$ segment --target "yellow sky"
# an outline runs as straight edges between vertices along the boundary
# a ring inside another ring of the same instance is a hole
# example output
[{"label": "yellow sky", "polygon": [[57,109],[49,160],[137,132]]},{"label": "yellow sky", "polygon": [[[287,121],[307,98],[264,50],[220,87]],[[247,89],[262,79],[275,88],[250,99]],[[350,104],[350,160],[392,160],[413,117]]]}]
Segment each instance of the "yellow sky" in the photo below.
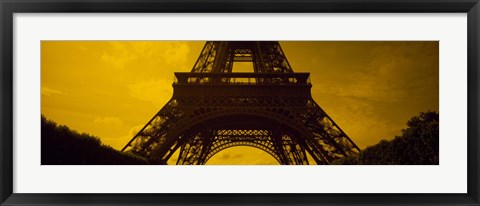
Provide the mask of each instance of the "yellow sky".
[{"label": "yellow sky", "polygon": [[[149,119],[172,97],[173,72],[189,72],[197,59],[205,42],[198,41],[41,41],[41,111],[46,117],[80,132],[85,132],[99,137],[103,143],[120,150]],[[408,119],[420,112],[429,110],[438,111],[439,105],[438,74],[438,42],[280,42],[294,72],[311,72],[312,95],[315,100],[333,119],[361,149],[375,144],[382,139],[390,139],[399,134]],[[235,147],[223,151],[211,158],[207,164],[277,164],[273,158],[261,150],[247,147]],[[234,66],[234,71],[254,71],[240,64]]]}]

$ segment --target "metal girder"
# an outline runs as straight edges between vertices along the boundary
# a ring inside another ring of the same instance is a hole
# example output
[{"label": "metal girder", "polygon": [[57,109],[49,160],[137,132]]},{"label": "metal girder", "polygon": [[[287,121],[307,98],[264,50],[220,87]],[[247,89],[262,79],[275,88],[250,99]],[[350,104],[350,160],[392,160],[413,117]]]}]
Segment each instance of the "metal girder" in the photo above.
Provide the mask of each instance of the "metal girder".
[{"label": "metal girder", "polygon": [[[228,139],[233,139],[244,144],[248,142],[256,142],[253,146],[262,149],[262,144],[272,143],[277,144],[276,148],[269,146],[270,150],[275,151],[282,164],[309,164],[305,161],[306,153],[310,154],[317,164],[327,164],[338,158],[352,155],[359,152],[358,148],[353,142],[319,106],[314,103],[313,99],[298,97],[270,97],[256,96],[210,98],[202,96],[191,96],[172,100],[125,146],[124,151],[130,151],[151,159],[160,158],[160,163],[165,163],[178,145],[180,145],[180,149],[188,154],[199,153],[195,156],[188,155],[183,157],[202,157],[202,160],[193,161],[193,159],[184,158],[179,164],[203,164],[206,157],[204,153],[212,150],[200,150],[207,147],[207,134],[213,135],[213,142]],[[262,124],[275,125],[286,125],[281,127],[290,133],[280,133],[281,141],[275,142],[271,134],[259,133],[272,130],[257,130]],[[239,118],[232,114],[244,114],[249,117]],[[250,130],[258,132],[249,134]],[[217,133],[211,134],[212,131],[217,131]],[[223,120],[213,121],[219,118]]]},{"label": "metal girder", "polygon": [[[311,85],[308,81],[308,73],[294,73],[289,64],[278,42],[207,42],[198,59],[191,73],[176,73],[177,81],[173,84],[174,94],[172,98],[127,144],[122,150],[140,155],[149,159],[151,164],[166,164],[176,150],[180,150],[177,164],[205,164],[212,156],[225,149],[236,146],[252,146],[267,152],[281,164],[312,164],[308,161],[307,154],[311,156],[316,164],[327,164],[336,159],[353,155],[360,151],[356,145],[310,96]],[[254,73],[232,73],[231,66],[235,60],[244,61],[252,59],[254,66]],[[236,78],[252,78],[256,80],[238,83]]]},{"label": "metal girder", "polygon": [[231,73],[232,71],[233,62],[252,62],[254,66],[254,73],[294,73],[278,41],[231,41],[227,42],[221,41],[208,41],[205,45],[200,55],[191,72],[198,73]]}]

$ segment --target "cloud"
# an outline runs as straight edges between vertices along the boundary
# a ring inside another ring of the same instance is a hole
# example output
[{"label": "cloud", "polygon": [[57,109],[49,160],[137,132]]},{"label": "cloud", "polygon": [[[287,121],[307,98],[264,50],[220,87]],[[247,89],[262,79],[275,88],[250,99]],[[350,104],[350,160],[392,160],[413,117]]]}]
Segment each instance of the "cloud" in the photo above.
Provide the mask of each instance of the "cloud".
[{"label": "cloud", "polygon": [[142,125],[138,125],[131,127],[131,128],[128,132],[126,136],[127,137],[131,138],[130,139],[134,137],[145,125],[141,124]]},{"label": "cloud", "polygon": [[175,66],[184,65],[187,60],[187,56],[190,50],[188,45],[184,42],[171,42],[173,43],[167,45],[162,51],[164,52],[156,54],[158,55],[164,59],[167,64],[173,65]]},{"label": "cloud", "polygon": [[257,148],[249,146],[235,146],[221,151],[213,156],[207,163],[211,165],[219,165],[217,164],[226,165],[265,165],[278,164],[278,162],[269,154]]},{"label": "cloud", "polygon": [[220,153],[219,159],[224,160],[233,160],[231,159],[236,160],[240,159],[245,155],[239,154],[232,153],[234,154],[226,153],[222,153],[221,155]]},{"label": "cloud", "polygon": [[113,117],[98,117],[93,120],[94,125],[95,124],[99,124],[104,126],[113,127],[119,127],[123,125],[123,120],[122,122],[119,118]]},{"label": "cloud", "polygon": [[173,93],[173,89],[170,80],[170,82],[166,80],[162,79],[152,79],[148,81],[140,82],[132,84],[128,86],[128,94],[133,97],[139,100],[144,101],[150,102],[156,105],[163,105],[172,97]]},{"label": "cloud", "polygon": [[[113,136],[114,135],[106,136],[102,136],[102,142],[111,146],[118,150],[121,150],[137,133],[142,129],[144,125],[135,125],[137,126],[130,127],[130,128],[127,133],[128,134],[123,135]],[[128,126],[122,123],[124,127],[128,128]]]},{"label": "cloud", "polygon": [[375,144],[381,139],[390,139],[400,134],[408,119],[422,111],[429,109],[438,109],[438,44],[430,42],[393,42],[387,43],[379,42],[367,47],[362,47],[352,51],[349,49],[338,53],[354,59],[338,62],[339,58],[337,54],[326,59],[325,65],[335,68],[334,72],[324,71],[325,75],[312,76],[312,94],[317,102],[360,148]]},{"label": "cloud", "polygon": [[47,96],[58,95],[62,95],[63,93],[62,91],[54,89],[47,87],[42,86],[41,89],[41,94]]},{"label": "cloud", "polygon": [[102,54],[101,59],[107,65],[109,65],[104,68],[113,68],[122,69],[126,67],[126,65],[137,58],[137,54],[136,54],[127,48],[127,44],[123,42],[110,42],[112,49],[108,50]]},{"label": "cloud", "polygon": [[111,49],[105,50],[100,59],[110,66],[109,68],[123,69],[136,62],[141,61],[151,65],[167,64],[165,66],[175,66],[173,67],[185,66],[190,49],[187,42],[154,42],[150,41],[140,42],[130,42],[110,42]]},{"label": "cloud", "polygon": [[[420,98],[426,96],[426,92],[438,92],[438,75],[438,56],[435,48],[435,44],[429,43],[410,43],[401,43],[381,44],[365,50],[360,54],[364,59],[353,64],[349,64],[341,65],[337,70],[346,72],[339,72],[334,79],[321,79],[317,84],[322,93],[329,93],[344,97],[359,98],[372,101],[388,102],[392,102],[409,99],[413,96]],[[422,47],[431,47],[431,49],[425,49]]]},{"label": "cloud", "polygon": [[354,142],[361,148],[375,144],[381,139],[390,139],[399,134],[404,124],[403,119],[394,118],[390,118],[393,114],[383,112],[376,106],[382,104],[360,99],[334,96],[330,95],[325,95],[318,103],[325,111]]},{"label": "cloud", "polygon": [[[323,93],[328,93],[343,97],[362,98],[367,100],[391,102],[392,101],[397,101],[408,96],[406,89],[396,80],[384,76],[385,68],[390,67],[389,65],[383,65],[366,72],[356,72],[347,77],[343,84],[336,82],[323,82],[317,83],[316,87]],[[386,69],[390,71],[394,69]]]},{"label": "cloud", "polygon": [[86,51],[89,49],[85,46],[78,46],[77,48],[82,51]]},{"label": "cloud", "polygon": [[246,164],[257,165],[277,165],[280,163],[274,159],[270,158],[271,159],[265,159],[257,158],[259,159],[255,159],[253,162],[249,162]]}]

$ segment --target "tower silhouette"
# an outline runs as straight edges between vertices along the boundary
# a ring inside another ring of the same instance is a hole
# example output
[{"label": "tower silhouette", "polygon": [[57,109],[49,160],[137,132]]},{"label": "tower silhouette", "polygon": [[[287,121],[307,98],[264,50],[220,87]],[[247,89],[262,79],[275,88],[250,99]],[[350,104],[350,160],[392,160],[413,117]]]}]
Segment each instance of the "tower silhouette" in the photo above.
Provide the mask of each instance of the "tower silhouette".
[{"label": "tower silhouette", "polygon": [[[294,73],[278,42],[272,41],[211,41],[206,43],[191,72],[176,72],[173,86],[173,97],[126,145],[122,150],[131,152],[147,158],[153,164],[165,164],[175,151],[180,149],[177,164],[204,164],[217,153],[225,149],[236,146],[252,146],[267,152],[281,164],[290,165],[300,165],[309,164],[307,152],[317,164],[328,164],[336,159],[358,153],[359,149],[355,144],[312,98],[310,91],[309,73]],[[246,73],[232,72],[233,62],[252,62],[254,72]]]}]

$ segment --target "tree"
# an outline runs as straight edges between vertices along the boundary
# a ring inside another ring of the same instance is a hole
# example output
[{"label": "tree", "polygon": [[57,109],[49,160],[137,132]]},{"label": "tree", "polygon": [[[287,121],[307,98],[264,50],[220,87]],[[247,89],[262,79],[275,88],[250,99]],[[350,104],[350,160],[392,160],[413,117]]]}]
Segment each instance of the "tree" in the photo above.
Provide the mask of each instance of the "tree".
[{"label": "tree", "polygon": [[372,165],[434,165],[439,164],[439,114],[436,112],[429,111],[420,113],[420,115],[412,118],[407,122],[407,128],[403,129],[401,136],[397,136],[391,141],[382,140],[378,143],[363,150],[356,156],[348,157],[335,160],[332,164]]}]

